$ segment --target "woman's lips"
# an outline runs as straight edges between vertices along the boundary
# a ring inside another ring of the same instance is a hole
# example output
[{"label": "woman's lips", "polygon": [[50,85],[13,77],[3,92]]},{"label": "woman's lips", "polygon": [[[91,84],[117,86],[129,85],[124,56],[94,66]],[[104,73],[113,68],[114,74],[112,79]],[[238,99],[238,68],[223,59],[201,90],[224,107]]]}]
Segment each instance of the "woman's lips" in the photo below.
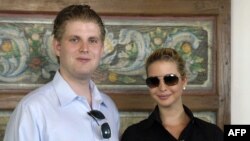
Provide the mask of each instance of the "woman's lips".
[{"label": "woman's lips", "polygon": [[168,99],[171,95],[172,94],[165,94],[163,95],[157,95],[158,98],[162,100]]}]

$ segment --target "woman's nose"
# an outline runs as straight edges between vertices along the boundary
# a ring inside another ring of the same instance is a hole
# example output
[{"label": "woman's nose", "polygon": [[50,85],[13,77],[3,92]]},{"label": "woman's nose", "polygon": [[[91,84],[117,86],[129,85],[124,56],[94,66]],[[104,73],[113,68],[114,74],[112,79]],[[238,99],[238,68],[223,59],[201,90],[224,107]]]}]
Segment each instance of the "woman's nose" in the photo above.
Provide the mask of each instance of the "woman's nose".
[{"label": "woman's nose", "polygon": [[165,81],[161,79],[159,83],[159,86],[158,86],[161,91],[166,91],[168,86],[163,82]]}]

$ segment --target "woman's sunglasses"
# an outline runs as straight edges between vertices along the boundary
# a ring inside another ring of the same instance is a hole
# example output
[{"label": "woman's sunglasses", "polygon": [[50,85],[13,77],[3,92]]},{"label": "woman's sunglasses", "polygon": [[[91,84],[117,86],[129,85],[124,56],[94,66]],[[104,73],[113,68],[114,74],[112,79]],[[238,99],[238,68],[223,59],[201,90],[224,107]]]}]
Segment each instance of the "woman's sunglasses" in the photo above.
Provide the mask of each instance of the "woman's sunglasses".
[{"label": "woman's sunglasses", "polygon": [[100,126],[101,128],[101,134],[104,139],[107,139],[111,137],[111,130],[109,124],[106,122],[105,122],[100,125],[99,120],[100,121],[105,119],[105,118],[104,114],[101,112],[97,110],[90,110],[92,111],[88,112],[88,116],[89,115],[95,120],[99,127]]},{"label": "woman's sunglasses", "polygon": [[[177,75],[173,74],[168,74],[164,76],[163,79],[165,84],[169,86],[173,86],[177,84],[179,81],[179,77]],[[160,83],[160,79],[157,77],[148,77],[146,80],[146,84],[149,88],[153,88],[158,87]]]}]

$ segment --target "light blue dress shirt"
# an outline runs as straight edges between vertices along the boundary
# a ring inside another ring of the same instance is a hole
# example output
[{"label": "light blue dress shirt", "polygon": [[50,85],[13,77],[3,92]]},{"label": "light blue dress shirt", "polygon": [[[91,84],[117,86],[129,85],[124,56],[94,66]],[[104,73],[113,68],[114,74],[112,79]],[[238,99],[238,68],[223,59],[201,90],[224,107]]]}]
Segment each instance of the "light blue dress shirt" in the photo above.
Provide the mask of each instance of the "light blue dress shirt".
[{"label": "light blue dress shirt", "polygon": [[68,84],[62,77],[58,71],[57,71],[53,80],[47,84],[33,91],[26,96],[21,100],[12,114],[8,123],[5,134],[4,141],[99,141],[103,140],[110,141],[119,141],[119,131],[120,125],[119,114],[117,109],[114,103],[109,97],[98,90],[94,82],[90,81],[90,88],[92,92],[92,108],[100,111],[104,114],[111,128],[111,139],[102,139],[100,129],[95,120],[87,114],[91,109],[85,97],[77,96]]}]

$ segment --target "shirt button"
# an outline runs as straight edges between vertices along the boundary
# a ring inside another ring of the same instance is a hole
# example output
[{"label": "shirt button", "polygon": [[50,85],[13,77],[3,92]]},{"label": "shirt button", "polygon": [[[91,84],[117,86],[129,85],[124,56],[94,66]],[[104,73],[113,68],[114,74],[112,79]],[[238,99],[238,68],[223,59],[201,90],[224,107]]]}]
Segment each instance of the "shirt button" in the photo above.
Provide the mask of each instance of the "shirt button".
[{"label": "shirt button", "polygon": [[78,96],[77,95],[77,100],[82,101],[83,101],[83,98]]}]

